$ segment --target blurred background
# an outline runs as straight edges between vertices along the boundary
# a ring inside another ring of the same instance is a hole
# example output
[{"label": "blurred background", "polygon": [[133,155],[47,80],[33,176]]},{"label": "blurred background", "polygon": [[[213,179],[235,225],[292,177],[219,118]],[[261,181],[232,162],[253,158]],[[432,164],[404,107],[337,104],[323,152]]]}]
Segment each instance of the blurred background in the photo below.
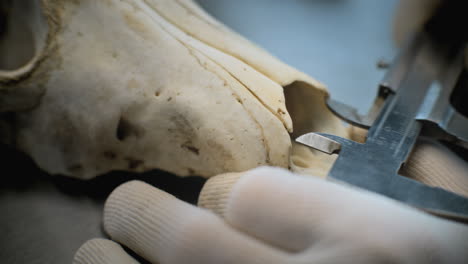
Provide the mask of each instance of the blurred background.
[{"label": "blurred background", "polygon": [[[367,112],[377,90],[377,85],[385,71],[377,67],[378,62],[390,62],[396,52],[391,37],[391,22],[397,1],[350,0],[197,0],[210,14],[244,36],[287,63],[317,79],[327,85],[332,97],[355,106],[362,112]],[[163,172],[155,171],[137,175],[117,172],[101,176],[94,180],[85,182],[43,173],[26,157],[8,148],[0,146],[0,157],[2,164],[2,181],[0,181],[0,263],[71,263],[74,254],[80,245],[90,238],[105,237],[101,224],[102,210],[105,199],[114,188],[123,182],[133,179],[142,179],[187,201],[194,203],[204,180],[196,177],[180,178]]]},{"label": "blurred background", "polygon": [[248,39],[256,43],[283,61],[327,85],[332,97],[355,106],[362,112],[366,112],[371,105],[377,90],[377,85],[385,71],[377,67],[378,62],[390,62],[396,53],[392,37],[392,20],[398,1],[394,0],[381,1],[363,0],[253,0],[195,0],[206,10],[216,18]]}]

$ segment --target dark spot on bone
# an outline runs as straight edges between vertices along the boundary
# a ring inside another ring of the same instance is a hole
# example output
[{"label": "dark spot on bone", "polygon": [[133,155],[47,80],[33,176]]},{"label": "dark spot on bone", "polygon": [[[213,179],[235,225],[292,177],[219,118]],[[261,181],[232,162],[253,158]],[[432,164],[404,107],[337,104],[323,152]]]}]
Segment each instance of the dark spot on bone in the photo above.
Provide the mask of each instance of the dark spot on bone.
[{"label": "dark spot on bone", "polygon": [[282,110],[278,108],[277,111],[278,114],[283,115],[287,113]]},{"label": "dark spot on bone", "polygon": [[241,104],[242,104],[242,100],[240,98],[236,98],[237,101]]},{"label": "dark spot on bone", "polygon": [[155,94],[156,97],[160,96],[160,92],[158,91],[156,91]]},{"label": "dark spot on bone", "polygon": [[143,165],[144,161],[128,157],[124,159],[128,162],[128,169],[133,170],[131,169],[135,169],[140,166]]},{"label": "dark spot on bone", "polygon": [[185,142],[185,143],[181,145],[181,147],[186,149],[192,152],[197,155],[199,155],[199,149],[193,146],[191,142]]},{"label": "dark spot on bone", "polygon": [[172,100],[172,97],[169,97],[167,100],[168,102]]},{"label": "dark spot on bone", "polygon": [[183,142],[187,141],[187,139],[192,139],[196,137],[196,133],[194,128],[192,126],[187,116],[181,114],[176,112],[177,113],[170,113],[171,115],[169,118],[171,125],[168,129],[168,131],[175,134],[174,136],[183,140],[185,140],[181,142]]},{"label": "dark spot on bone", "polygon": [[104,153],[103,151],[103,156],[108,159],[112,160],[116,159],[117,156],[115,152],[111,151],[105,151]]},{"label": "dark spot on bone", "polygon": [[122,116],[121,116],[118,123],[116,133],[116,137],[119,141],[123,141],[131,136],[138,137],[142,135],[144,131],[136,126],[130,123],[127,119]]},{"label": "dark spot on bone", "polygon": [[188,170],[188,174],[194,176],[192,175],[196,175],[196,173],[194,169],[190,168],[186,169]]},{"label": "dark spot on bone", "polygon": [[119,120],[117,128],[116,135],[117,139],[121,141],[125,140],[131,133],[131,126],[129,122],[122,117]]}]

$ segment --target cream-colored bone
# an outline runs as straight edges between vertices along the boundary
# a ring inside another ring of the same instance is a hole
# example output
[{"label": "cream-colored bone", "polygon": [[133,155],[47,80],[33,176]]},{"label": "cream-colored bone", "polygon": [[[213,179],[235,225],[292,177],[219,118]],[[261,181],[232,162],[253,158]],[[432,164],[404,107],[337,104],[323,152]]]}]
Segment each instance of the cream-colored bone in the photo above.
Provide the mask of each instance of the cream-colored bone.
[{"label": "cream-colored bone", "polygon": [[[325,110],[324,99],[327,94],[322,84],[281,62],[216,21],[190,0],[82,0],[76,1],[54,0],[42,0],[41,5],[32,6],[40,18],[48,22],[35,31],[36,42],[45,44],[36,48],[34,57],[21,70],[3,69],[0,73],[0,102],[5,103],[0,109],[1,132],[10,131],[8,141],[32,157],[41,168],[52,174],[61,174],[86,179],[114,170],[123,170],[140,172],[152,169],[161,169],[180,175],[199,175],[207,177],[225,172],[242,171],[263,165],[298,168],[314,167],[314,174],[324,174],[332,161],[329,157],[320,157],[309,151],[304,157],[309,161],[296,164],[289,162],[296,160],[289,133],[293,126],[299,132],[322,131],[345,136],[345,131],[338,120]],[[286,100],[282,88],[287,87]],[[13,100],[22,97],[25,102]]]}]

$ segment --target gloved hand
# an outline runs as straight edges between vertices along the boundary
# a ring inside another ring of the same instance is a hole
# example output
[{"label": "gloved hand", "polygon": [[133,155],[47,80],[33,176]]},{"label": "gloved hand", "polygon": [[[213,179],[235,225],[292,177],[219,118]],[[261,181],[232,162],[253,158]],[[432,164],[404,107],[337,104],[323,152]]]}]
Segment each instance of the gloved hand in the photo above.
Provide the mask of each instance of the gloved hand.
[{"label": "gloved hand", "polygon": [[[285,170],[276,168],[260,168],[248,172],[219,175],[208,180],[200,195],[199,208],[181,201],[171,195],[138,181],[128,182],[117,188],[107,200],[104,212],[104,228],[113,240],[123,244],[152,263],[355,263],[465,263],[468,258],[468,226],[445,220],[426,214],[379,195],[308,176],[295,175]],[[102,239],[93,239],[84,244],[75,255],[74,263],[137,263],[117,243]],[[466,163],[452,163],[452,172],[460,173],[467,169]]]}]

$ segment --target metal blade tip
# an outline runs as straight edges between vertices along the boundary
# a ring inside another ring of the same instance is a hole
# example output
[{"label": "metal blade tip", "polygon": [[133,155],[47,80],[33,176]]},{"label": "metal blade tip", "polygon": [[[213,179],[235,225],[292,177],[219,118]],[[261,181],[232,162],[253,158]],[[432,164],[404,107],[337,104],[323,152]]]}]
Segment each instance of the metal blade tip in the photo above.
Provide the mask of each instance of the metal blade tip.
[{"label": "metal blade tip", "polygon": [[298,137],[294,140],[297,142],[307,146],[323,152],[329,154],[338,153],[341,148],[341,144],[338,142],[321,135],[314,133],[309,133]]}]

